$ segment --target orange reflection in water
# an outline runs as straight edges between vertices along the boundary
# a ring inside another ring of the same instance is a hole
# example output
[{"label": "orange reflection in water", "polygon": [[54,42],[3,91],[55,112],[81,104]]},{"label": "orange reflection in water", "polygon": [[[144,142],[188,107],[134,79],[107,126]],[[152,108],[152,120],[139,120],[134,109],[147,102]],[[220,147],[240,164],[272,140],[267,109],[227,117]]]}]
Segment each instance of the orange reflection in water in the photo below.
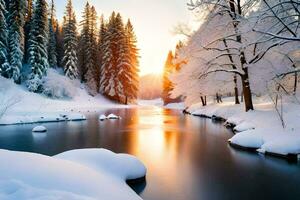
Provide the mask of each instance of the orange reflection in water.
[{"label": "orange reflection in water", "polygon": [[[152,172],[155,172],[155,176],[159,176],[161,181],[159,184],[163,184],[167,189],[174,190],[180,186],[177,181],[184,173],[189,173],[190,169],[189,161],[184,159],[188,157],[181,158],[180,153],[188,153],[191,140],[188,139],[189,135],[184,133],[184,130],[178,127],[180,118],[172,116],[171,111],[159,108],[143,109],[135,111],[137,112],[136,117],[132,119],[134,121],[133,125],[135,130],[134,137],[131,138],[129,153],[133,154],[143,161],[149,170],[148,171],[147,176],[153,176]],[[180,166],[184,168],[182,174],[178,175],[178,167]],[[190,123],[184,123],[188,126]],[[152,113],[146,113],[144,112],[154,112]]]}]

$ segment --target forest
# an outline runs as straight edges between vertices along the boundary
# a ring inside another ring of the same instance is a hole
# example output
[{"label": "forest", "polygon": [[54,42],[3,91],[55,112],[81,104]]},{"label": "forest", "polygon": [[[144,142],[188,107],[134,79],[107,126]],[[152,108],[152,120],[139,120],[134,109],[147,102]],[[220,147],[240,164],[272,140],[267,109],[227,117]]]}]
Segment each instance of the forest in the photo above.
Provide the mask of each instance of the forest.
[{"label": "forest", "polygon": [[85,84],[90,94],[94,96],[100,93],[110,99],[124,104],[133,103],[136,101],[138,95],[139,75],[139,51],[137,47],[137,40],[131,20],[124,22],[120,13],[113,12],[107,20],[102,14],[100,20],[95,7],[91,5],[87,2],[82,15],[82,21],[77,22],[76,17],[72,3],[72,0],[68,0],[63,19],[61,24],[57,18],[56,20],[55,4],[53,0],[49,3],[45,0],[17,0],[19,1],[0,0],[0,52],[0,72],[3,77],[14,80],[15,84],[25,84],[29,91],[36,93],[42,93],[53,98],[52,92],[53,88],[47,88],[47,75],[48,69],[52,68],[58,70],[62,69],[65,76],[71,80],[78,79]]}]

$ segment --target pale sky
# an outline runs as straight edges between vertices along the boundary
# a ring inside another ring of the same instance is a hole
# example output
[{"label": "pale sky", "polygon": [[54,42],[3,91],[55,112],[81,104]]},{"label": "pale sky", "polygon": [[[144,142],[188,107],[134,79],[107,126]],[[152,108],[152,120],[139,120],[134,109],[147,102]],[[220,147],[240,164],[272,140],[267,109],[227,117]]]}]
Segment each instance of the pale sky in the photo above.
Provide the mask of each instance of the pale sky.
[{"label": "pale sky", "polygon": [[[99,17],[102,13],[107,19],[112,12],[113,11],[120,12],[124,19],[124,21],[130,18],[134,26],[138,41],[138,46],[140,50],[140,57],[141,55],[140,63],[141,75],[149,73],[157,73],[161,72],[169,50],[174,49],[179,37],[174,35],[173,30],[177,23],[193,23],[192,13],[188,9],[186,4],[188,0],[89,0],[90,4],[95,6]],[[73,0],[73,4],[76,12],[77,21],[80,21],[83,9],[86,3],[86,0]],[[58,20],[59,19],[61,22],[67,0],[55,0]]]}]

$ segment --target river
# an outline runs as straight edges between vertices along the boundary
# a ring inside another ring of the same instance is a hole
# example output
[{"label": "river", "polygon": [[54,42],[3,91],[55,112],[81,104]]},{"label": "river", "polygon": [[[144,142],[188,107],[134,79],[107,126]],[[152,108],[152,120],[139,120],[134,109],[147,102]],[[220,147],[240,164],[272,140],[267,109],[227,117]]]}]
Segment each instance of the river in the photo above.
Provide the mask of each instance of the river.
[{"label": "river", "polygon": [[[136,156],[145,163],[148,170],[145,182],[137,183],[131,186],[145,200],[213,200],[280,199],[300,199],[300,164],[290,163],[285,160],[271,157],[266,157],[253,153],[237,150],[228,146],[227,141],[232,136],[232,132],[219,123],[215,123],[210,120],[181,114],[180,111],[163,109],[158,107],[149,106],[139,108],[103,110],[98,113],[87,113],[87,121],[52,123],[44,124],[48,130],[46,134],[31,133],[34,124],[25,125],[5,126],[0,126],[0,148],[5,149],[39,153],[52,156],[67,150],[82,148],[105,148],[118,153],[128,153]],[[121,120],[98,121],[98,115],[104,113],[114,113],[121,116]]]}]

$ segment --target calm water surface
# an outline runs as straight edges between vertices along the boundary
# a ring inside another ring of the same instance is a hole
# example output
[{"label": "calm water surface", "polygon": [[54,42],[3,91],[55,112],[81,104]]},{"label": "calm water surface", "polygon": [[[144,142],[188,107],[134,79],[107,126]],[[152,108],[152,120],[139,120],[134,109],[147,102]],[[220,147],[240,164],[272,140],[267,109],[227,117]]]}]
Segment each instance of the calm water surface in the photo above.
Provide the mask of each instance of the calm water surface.
[{"label": "calm water surface", "polygon": [[[235,150],[228,146],[226,141],[232,136],[231,132],[218,123],[214,123],[208,119],[182,115],[179,111],[166,110],[155,107],[142,107],[144,108],[128,109],[104,110],[99,113],[89,113],[87,121],[80,122],[56,123],[44,124],[48,129],[47,134],[32,134],[31,130],[36,125],[0,126],[0,148],[12,150],[34,152],[52,156],[67,150],[82,148],[93,148],[97,147],[106,148],[119,153],[128,153],[136,156],[144,162],[148,169],[146,182],[132,186],[135,190],[145,200],[228,200],[261,199],[265,200],[282,199],[300,199],[300,164],[287,163],[287,161],[275,158],[260,156],[256,154]],[[123,120],[98,122],[98,115],[104,113],[108,114],[112,112],[121,116]]]}]

